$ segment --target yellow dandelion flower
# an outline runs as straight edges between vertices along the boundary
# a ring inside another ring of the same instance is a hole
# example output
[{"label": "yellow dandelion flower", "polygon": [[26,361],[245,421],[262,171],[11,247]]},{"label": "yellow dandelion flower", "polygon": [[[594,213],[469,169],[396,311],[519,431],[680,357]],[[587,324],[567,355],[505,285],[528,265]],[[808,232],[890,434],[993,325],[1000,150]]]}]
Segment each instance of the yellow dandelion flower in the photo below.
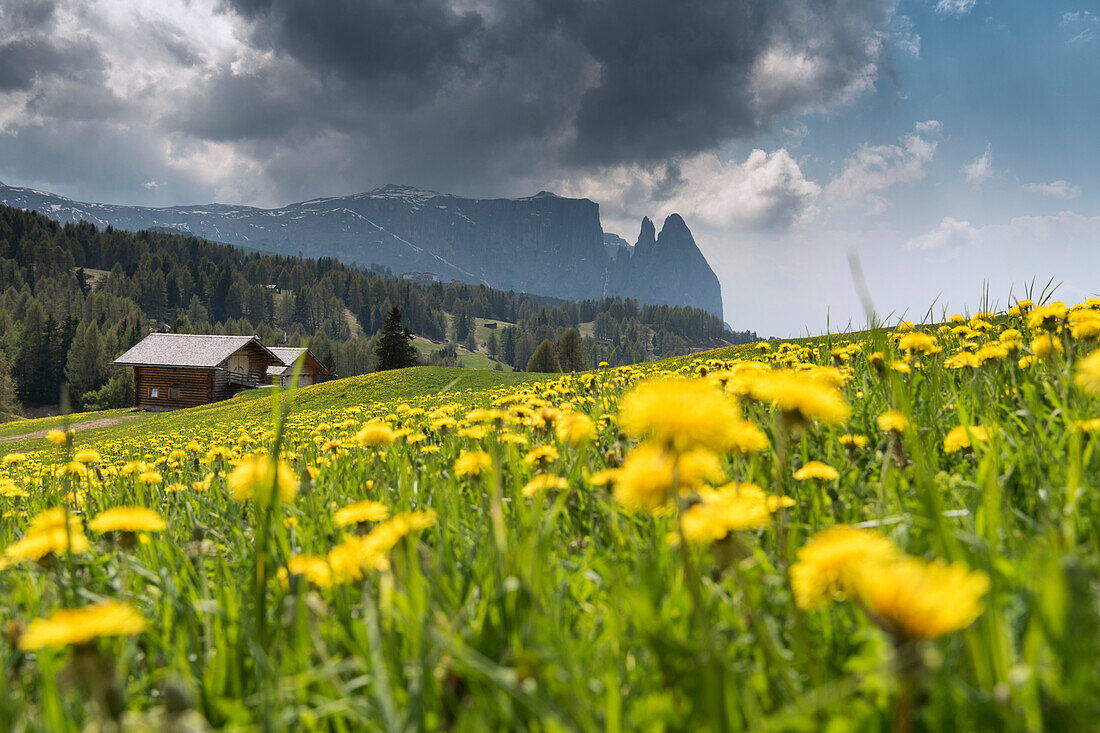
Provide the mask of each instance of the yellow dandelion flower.
[{"label": "yellow dandelion flower", "polygon": [[986,344],[979,348],[975,355],[977,361],[979,365],[983,365],[988,362],[1008,357],[1010,353],[1010,348],[1004,343],[994,342]]},{"label": "yellow dandelion flower", "polygon": [[968,448],[972,448],[972,440],[977,442],[984,443],[988,443],[988,433],[986,429],[980,426],[957,426],[951,430],[945,438],[944,443],[944,450],[948,453],[953,453]]},{"label": "yellow dandelion flower", "polygon": [[769,443],[766,435],[758,426],[748,420],[738,419],[733,421],[727,426],[728,440],[727,450],[744,455],[762,452],[768,448]]},{"label": "yellow dandelion flower", "polygon": [[487,437],[491,431],[490,427],[482,424],[473,425],[462,427],[457,430],[457,436],[479,441]]},{"label": "yellow dandelion flower", "polygon": [[828,481],[837,480],[839,477],[839,473],[834,467],[819,461],[809,461],[794,473],[794,478],[799,481],[814,480]]},{"label": "yellow dandelion flower", "polygon": [[941,560],[926,562],[917,558],[905,557],[892,562],[861,565],[854,578],[855,593],[872,618],[900,637],[911,639],[930,639],[967,627],[976,620],[983,610],[982,600],[991,585],[985,572],[971,570],[962,563],[948,564]]},{"label": "yellow dandelion flower", "polygon": [[287,565],[290,574],[303,576],[313,585],[324,588],[329,587],[333,584],[333,572],[327,557],[312,555],[295,555],[290,558]]},{"label": "yellow dandelion flower", "polygon": [[791,583],[797,605],[807,610],[819,607],[836,600],[841,600],[853,592],[855,575],[860,566],[892,560],[900,553],[895,545],[886,538],[876,533],[842,525],[838,525],[818,533],[799,549],[796,562],[790,568]]},{"label": "yellow dandelion flower", "polygon": [[456,477],[468,476],[479,478],[488,473],[492,467],[492,460],[489,454],[483,451],[463,451],[455,462],[454,467]]},{"label": "yellow dandelion flower", "polygon": [[907,354],[912,355],[927,355],[939,353],[942,349],[937,344],[937,339],[933,335],[920,332],[911,332],[901,337],[898,342],[898,348]]},{"label": "yellow dandelion flower", "polygon": [[437,521],[435,511],[409,511],[398,514],[387,520],[375,526],[369,534],[362,538],[363,544],[362,550],[367,557],[383,556],[387,553],[403,538],[407,535],[436,525]]},{"label": "yellow dandelion flower", "polygon": [[17,563],[27,561],[41,561],[52,555],[58,555],[68,552],[75,554],[87,551],[90,545],[83,531],[80,519],[77,515],[65,512],[60,506],[41,512],[33,518],[25,536],[7,547],[0,563],[0,567],[8,567]]},{"label": "yellow dandelion flower", "polygon": [[27,460],[27,456],[22,453],[9,453],[3,457],[3,463],[8,466],[14,466],[22,464]]},{"label": "yellow dandelion flower", "polygon": [[88,527],[91,531],[98,533],[115,532],[156,532],[166,530],[167,524],[161,515],[153,509],[138,507],[116,507],[102,512],[89,522]]},{"label": "yellow dandelion flower", "polygon": [[606,486],[610,484],[614,484],[620,469],[610,468],[612,469],[602,469],[591,474],[588,479],[590,485],[595,486]]},{"label": "yellow dandelion flower", "polygon": [[1075,382],[1079,388],[1088,394],[1095,396],[1100,396],[1100,350],[1096,350],[1080,360],[1077,366],[1075,377]]},{"label": "yellow dandelion flower", "polygon": [[737,406],[720,392],[711,381],[667,379],[643,383],[623,398],[619,412],[620,424],[626,433],[637,439],[651,439],[664,446],[677,450],[700,446],[719,451],[725,451],[731,443],[729,426],[741,420]]},{"label": "yellow dandelion flower", "polygon": [[1062,353],[1063,347],[1060,339],[1056,338],[1051,334],[1044,334],[1034,338],[1030,345],[1031,350],[1035,356],[1041,359],[1046,359],[1053,355]]},{"label": "yellow dandelion flower", "polygon": [[32,620],[19,638],[19,647],[26,651],[48,648],[55,648],[88,643],[98,638],[116,636],[130,636],[142,633],[147,627],[147,623],[139,611],[127,602],[110,601],[74,609],[61,609],[54,612],[49,618]]},{"label": "yellow dandelion flower", "polygon": [[504,432],[499,435],[498,438],[502,443],[523,446],[527,445],[528,441],[526,436],[518,433]]},{"label": "yellow dandelion flower", "polygon": [[146,485],[158,485],[163,482],[163,477],[161,473],[155,470],[147,470],[140,473],[138,477],[139,482]]},{"label": "yellow dandelion flower", "polygon": [[59,448],[65,445],[71,436],[64,431],[57,429],[52,429],[48,431],[45,438]]},{"label": "yellow dandelion flower", "polygon": [[880,415],[875,419],[880,431],[887,433],[902,434],[908,427],[909,423],[907,418],[899,410],[890,409]]},{"label": "yellow dandelion flower", "polygon": [[1078,340],[1090,340],[1100,337],[1100,313],[1092,310],[1079,310],[1070,314],[1069,319],[1069,326],[1072,337]]},{"label": "yellow dandelion flower", "polygon": [[82,464],[96,464],[100,463],[102,459],[99,453],[93,449],[89,448],[81,448],[74,453],[73,460]]},{"label": "yellow dandelion flower", "polygon": [[1036,307],[1028,314],[1028,324],[1031,329],[1050,331],[1055,331],[1070,312],[1063,302],[1054,302]]},{"label": "yellow dandelion flower", "polygon": [[1014,352],[1023,346],[1023,335],[1018,329],[1011,328],[1005,330],[999,335],[998,339],[1010,352]]},{"label": "yellow dandelion flower", "polygon": [[568,481],[563,477],[551,474],[539,474],[534,477],[524,485],[522,492],[523,496],[528,498],[540,493],[548,491],[563,491],[568,489]]},{"label": "yellow dandelion flower", "polygon": [[853,449],[861,449],[867,447],[869,440],[866,436],[855,434],[845,434],[840,436],[838,440],[840,444]]},{"label": "yellow dandelion flower", "polygon": [[549,445],[539,445],[534,448],[524,456],[523,461],[526,466],[531,469],[540,469],[545,467],[558,460],[559,456],[557,449]]},{"label": "yellow dandelion flower", "polygon": [[698,488],[706,483],[714,483],[723,481],[726,477],[718,455],[704,448],[698,448],[678,454],[676,464],[679,480],[682,487],[692,489]]},{"label": "yellow dandelion flower", "polygon": [[334,516],[334,523],[340,527],[368,522],[376,522],[384,520],[389,517],[389,511],[386,506],[378,502],[370,500],[363,500],[346,506],[338,510]]},{"label": "yellow dandelion flower", "polygon": [[565,444],[576,446],[588,441],[595,435],[594,426],[589,416],[583,413],[571,412],[562,416],[557,423],[556,432],[558,439]]},{"label": "yellow dandelion flower", "polygon": [[384,555],[365,547],[361,537],[351,537],[331,549],[325,558],[331,572],[331,583],[347,583],[356,581],[362,578],[364,568],[383,570],[388,567],[388,561]]},{"label": "yellow dandelion flower", "polygon": [[279,501],[287,502],[293,499],[298,490],[299,484],[298,478],[289,464],[280,459],[273,466],[271,456],[260,454],[245,456],[228,477],[227,483],[232,499],[242,502],[250,498],[263,506],[271,502],[273,497]]},{"label": "yellow dandelion flower", "polygon": [[24,498],[29,495],[25,490],[17,485],[13,479],[7,478],[0,478],[0,497],[7,498]]},{"label": "yellow dandelion flower", "polygon": [[382,422],[369,422],[362,427],[355,436],[356,441],[361,447],[374,448],[386,447],[392,445],[396,438],[395,434],[391,427],[386,423]]},{"label": "yellow dandelion flower", "polygon": [[667,502],[673,489],[673,476],[675,464],[671,455],[654,444],[641,444],[628,455],[615,476],[613,491],[613,498],[627,510],[634,511],[642,510],[651,511],[658,509]]},{"label": "yellow dandelion flower", "polygon": [[795,428],[799,428],[813,420],[831,424],[842,423],[848,416],[850,408],[838,389],[794,371],[778,371],[762,375],[752,387],[751,396],[761,402],[771,403],[790,420]]},{"label": "yellow dandelion flower", "polygon": [[771,523],[773,513],[784,507],[792,506],[794,502],[789,497],[771,496],[754,484],[734,483],[716,490],[708,490],[701,493],[702,501],[694,504],[683,513],[680,520],[684,537],[691,543],[710,543],[724,538],[732,531],[740,531],[763,528]]}]

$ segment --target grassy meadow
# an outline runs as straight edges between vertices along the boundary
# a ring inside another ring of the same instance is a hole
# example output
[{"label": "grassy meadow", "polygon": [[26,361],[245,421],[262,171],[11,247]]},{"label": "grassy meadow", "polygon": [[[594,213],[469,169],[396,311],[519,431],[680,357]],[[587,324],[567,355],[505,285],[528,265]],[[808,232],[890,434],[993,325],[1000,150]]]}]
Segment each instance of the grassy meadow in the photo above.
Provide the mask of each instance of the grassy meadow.
[{"label": "grassy meadow", "polygon": [[621,368],[554,376],[425,367],[366,375],[296,390],[258,391],[222,403],[69,433],[53,418],[47,437],[26,437],[7,424],[0,448],[0,615],[3,619],[0,727],[11,730],[492,730],[583,731],[659,730],[1088,730],[1100,714],[1100,455],[1100,300],[1074,305],[1020,301],[1007,312],[958,315],[939,325],[903,324],[859,334],[757,344]]}]

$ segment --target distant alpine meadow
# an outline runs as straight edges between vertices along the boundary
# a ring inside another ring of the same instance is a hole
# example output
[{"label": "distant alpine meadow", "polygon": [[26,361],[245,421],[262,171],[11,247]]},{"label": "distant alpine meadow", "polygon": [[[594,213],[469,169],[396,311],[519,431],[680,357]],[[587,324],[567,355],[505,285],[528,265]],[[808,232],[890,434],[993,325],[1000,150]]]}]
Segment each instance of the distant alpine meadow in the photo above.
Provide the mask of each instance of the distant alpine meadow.
[{"label": "distant alpine meadow", "polygon": [[1100,482],[1100,298],[1074,304],[1016,301],[1008,311],[952,315],[942,323],[900,323],[859,333],[760,343],[635,365],[555,376],[420,366],[298,388],[256,390],[223,403],[161,414],[89,413],[0,427],[0,611],[4,620],[0,722],[5,730],[604,731],[639,730],[1088,730],[1100,714],[1100,502],[1094,489]]}]

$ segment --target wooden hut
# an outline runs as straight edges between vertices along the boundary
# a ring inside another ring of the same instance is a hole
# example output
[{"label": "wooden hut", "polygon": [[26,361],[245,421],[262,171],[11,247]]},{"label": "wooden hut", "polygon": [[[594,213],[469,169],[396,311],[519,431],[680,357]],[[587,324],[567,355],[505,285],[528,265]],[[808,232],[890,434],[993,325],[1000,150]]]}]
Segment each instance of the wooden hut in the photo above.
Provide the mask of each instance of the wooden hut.
[{"label": "wooden hut", "polygon": [[293,377],[296,362],[300,356],[303,360],[299,377],[298,386],[306,386],[314,384],[332,375],[306,347],[272,347],[268,349],[275,354],[281,361],[281,365],[273,365],[268,368],[267,374],[272,384],[278,384],[282,386],[289,386]]},{"label": "wooden hut", "polygon": [[245,389],[269,385],[267,374],[269,367],[283,364],[282,360],[253,336],[232,336],[152,333],[113,362],[117,365],[134,367],[135,407],[159,410],[168,410],[194,406],[225,399]]}]

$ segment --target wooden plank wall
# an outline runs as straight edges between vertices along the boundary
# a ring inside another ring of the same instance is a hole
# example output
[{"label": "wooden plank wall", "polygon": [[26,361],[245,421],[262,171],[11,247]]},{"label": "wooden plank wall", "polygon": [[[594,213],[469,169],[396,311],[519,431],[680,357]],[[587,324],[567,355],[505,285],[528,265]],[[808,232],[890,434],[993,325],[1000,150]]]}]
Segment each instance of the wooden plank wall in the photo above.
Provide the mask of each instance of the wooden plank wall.
[{"label": "wooden plank wall", "polygon": [[226,369],[220,367],[213,370],[213,400],[220,400],[225,399],[229,396],[228,387],[228,373]]},{"label": "wooden plank wall", "polygon": [[[214,371],[210,369],[200,369],[169,367],[134,367],[135,395],[135,406],[161,410],[176,409],[204,404],[214,401]],[[179,399],[171,400],[171,389],[179,389]],[[150,397],[150,390],[155,387],[159,389],[157,398]]]}]

